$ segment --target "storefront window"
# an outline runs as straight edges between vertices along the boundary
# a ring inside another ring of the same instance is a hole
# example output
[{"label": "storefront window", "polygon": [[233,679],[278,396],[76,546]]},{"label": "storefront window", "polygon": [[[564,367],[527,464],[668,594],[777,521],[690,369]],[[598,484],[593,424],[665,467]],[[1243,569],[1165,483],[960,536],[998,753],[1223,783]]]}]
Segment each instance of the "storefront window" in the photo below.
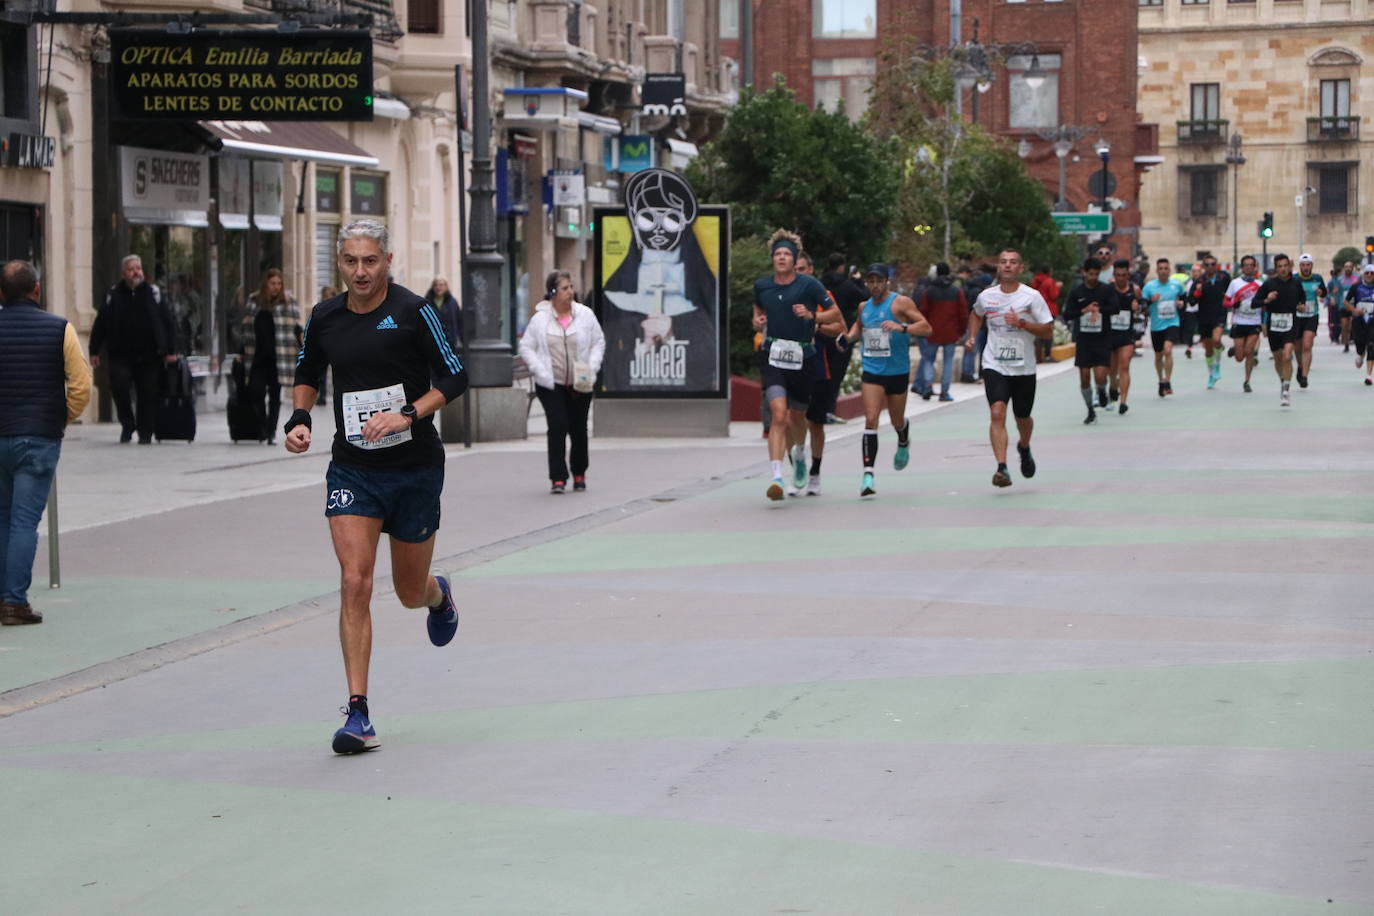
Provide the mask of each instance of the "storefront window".
[{"label": "storefront window", "polygon": [[164,302],[168,303],[174,315],[176,332],[175,349],[178,354],[209,354],[210,313],[204,283],[206,275],[205,252],[205,229],[198,227],[154,225],[133,225],[131,229],[131,252],[141,256],[146,276],[160,287]]},{"label": "storefront window", "polygon": [[350,210],[354,217],[374,216],[381,217],[385,212],[386,201],[385,194],[385,176],[378,174],[358,172],[351,172],[350,177]]},{"label": "storefront window", "polygon": [[341,290],[337,274],[336,241],[339,226],[334,223],[318,223],[315,228],[314,247],[314,274],[317,288],[311,291],[312,301],[318,301],[323,295],[323,287],[331,287],[336,293]]},{"label": "storefront window", "polygon": [[317,167],[315,175],[315,208],[317,212],[322,213],[336,214],[340,212],[341,197],[340,192],[340,171]]}]

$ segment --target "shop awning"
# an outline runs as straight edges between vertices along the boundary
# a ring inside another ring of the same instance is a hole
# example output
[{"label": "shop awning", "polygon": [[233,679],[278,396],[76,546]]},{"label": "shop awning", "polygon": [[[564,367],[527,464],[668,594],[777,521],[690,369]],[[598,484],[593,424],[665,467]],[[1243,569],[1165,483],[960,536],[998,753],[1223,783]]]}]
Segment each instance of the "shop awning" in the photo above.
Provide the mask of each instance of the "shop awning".
[{"label": "shop awning", "polygon": [[670,150],[672,168],[677,169],[685,168],[692,159],[696,158],[699,153],[698,147],[692,143],[667,137],[667,144]]},{"label": "shop awning", "polygon": [[379,160],[328,127],[314,122],[201,121],[200,126],[221,142],[224,149],[246,154],[312,161],[341,166],[377,168]]}]

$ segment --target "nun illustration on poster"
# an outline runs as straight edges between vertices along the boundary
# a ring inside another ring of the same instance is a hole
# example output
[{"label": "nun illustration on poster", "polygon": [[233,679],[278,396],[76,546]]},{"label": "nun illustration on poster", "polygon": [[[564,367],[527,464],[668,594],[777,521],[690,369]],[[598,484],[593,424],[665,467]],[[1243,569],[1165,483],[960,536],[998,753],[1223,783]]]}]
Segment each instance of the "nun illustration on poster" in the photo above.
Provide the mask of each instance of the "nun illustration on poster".
[{"label": "nun illustration on poster", "polygon": [[605,283],[601,319],[607,342],[601,383],[611,392],[713,392],[719,390],[718,365],[719,284],[691,228],[699,210],[691,188],[678,173],[660,169],[649,169],[633,174],[624,187],[627,215],[635,239],[624,259]]}]

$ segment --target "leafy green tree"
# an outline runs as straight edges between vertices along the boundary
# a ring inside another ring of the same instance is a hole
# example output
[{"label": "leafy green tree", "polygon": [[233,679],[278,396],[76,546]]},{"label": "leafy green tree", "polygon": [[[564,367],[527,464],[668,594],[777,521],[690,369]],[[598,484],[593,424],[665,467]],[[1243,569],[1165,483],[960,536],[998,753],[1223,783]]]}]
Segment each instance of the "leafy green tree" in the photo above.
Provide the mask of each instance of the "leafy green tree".
[{"label": "leafy green tree", "polygon": [[754,332],[752,325],[755,281],[773,270],[765,236],[754,235],[734,237],[730,247],[729,296],[730,370],[733,375],[758,375],[753,346]]},{"label": "leafy green tree", "polygon": [[1027,264],[1048,262],[1056,273],[1067,273],[1076,256],[1072,241],[1058,233],[1041,186],[1027,175],[1021,162],[1006,142],[983,131],[979,125],[964,120],[955,110],[957,59],[926,53],[904,38],[887,44],[881,53],[865,127],[883,142],[896,144],[904,165],[899,200],[899,219],[891,247],[892,257],[920,266],[937,260],[950,261],[985,254],[1010,246],[1020,249]]},{"label": "leafy green tree", "polygon": [[[705,146],[685,174],[703,202],[729,203],[734,235],[766,237],[776,228],[787,228],[800,234],[808,251],[822,263],[829,251],[849,252],[852,260],[876,260],[883,256],[892,229],[901,177],[893,146],[851,122],[844,113],[808,109],[780,79],[760,94],[746,88],[719,137]],[[741,270],[737,261],[731,272]]]},{"label": "leafy green tree", "polygon": [[1346,246],[1337,251],[1333,258],[1332,269],[1339,269],[1343,267],[1344,263],[1348,261],[1352,262],[1358,266],[1363,261],[1364,255],[1362,250],[1353,246]]}]

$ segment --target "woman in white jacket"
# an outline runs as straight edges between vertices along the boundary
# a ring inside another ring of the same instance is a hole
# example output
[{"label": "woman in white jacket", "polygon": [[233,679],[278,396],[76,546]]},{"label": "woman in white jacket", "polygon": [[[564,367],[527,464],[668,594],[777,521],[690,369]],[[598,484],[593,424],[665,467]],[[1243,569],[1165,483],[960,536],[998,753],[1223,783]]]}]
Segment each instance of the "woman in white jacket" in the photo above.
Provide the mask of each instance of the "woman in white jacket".
[{"label": "woman in white jacket", "polygon": [[[548,424],[547,441],[549,473],[552,494],[563,493],[571,470],[574,490],[586,490],[585,476],[589,461],[587,424],[596,378],[601,366],[605,349],[604,334],[592,310],[574,299],[573,281],[567,271],[553,271],[545,283],[546,299],[538,304],[520,341],[519,352],[536,382],[536,393],[544,410]],[[571,439],[571,455],[566,455],[566,443]]]}]

